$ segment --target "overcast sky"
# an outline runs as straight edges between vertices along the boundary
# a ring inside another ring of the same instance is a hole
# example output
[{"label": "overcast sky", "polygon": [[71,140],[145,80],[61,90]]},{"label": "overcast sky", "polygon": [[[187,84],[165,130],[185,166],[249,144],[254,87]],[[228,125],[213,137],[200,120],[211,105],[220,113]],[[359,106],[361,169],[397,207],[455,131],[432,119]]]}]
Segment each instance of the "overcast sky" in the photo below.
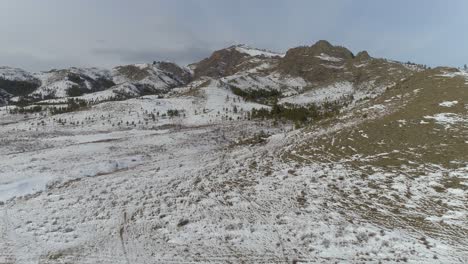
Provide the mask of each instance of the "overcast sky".
[{"label": "overcast sky", "polygon": [[73,66],[92,66],[111,67],[115,65],[168,59],[185,65],[206,57],[214,50],[238,43],[284,52],[290,47],[313,44],[316,40],[325,39],[335,44],[346,46],[354,52],[367,49],[371,56],[418,62],[423,64],[460,66],[468,62],[468,0],[397,0],[385,1],[363,0],[325,0],[321,1],[303,0],[160,0],[0,0],[0,64],[36,71]]}]

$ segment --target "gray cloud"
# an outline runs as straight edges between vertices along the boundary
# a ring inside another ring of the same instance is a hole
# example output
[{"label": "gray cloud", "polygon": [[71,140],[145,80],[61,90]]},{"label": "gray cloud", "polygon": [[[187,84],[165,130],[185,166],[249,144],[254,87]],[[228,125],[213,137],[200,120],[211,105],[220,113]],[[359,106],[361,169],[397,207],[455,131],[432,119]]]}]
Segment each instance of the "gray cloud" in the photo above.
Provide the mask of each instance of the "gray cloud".
[{"label": "gray cloud", "polygon": [[163,60],[168,60],[183,64],[191,63],[209,55],[212,51],[236,43],[244,43],[252,46],[280,51],[299,45],[309,45],[320,39],[326,39],[335,44],[346,46],[354,51],[369,50],[373,56],[436,65],[444,64],[458,66],[468,62],[468,34],[462,34],[468,26],[465,13],[468,8],[468,2],[464,0],[453,0],[450,4],[437,0],[416,0],[370,1],[336,0],[332,1],[286,0],[206,0],[202,1],[182,0],[69,0],[1,0],[0,5],[0,36],[4,37],[0,43],[0,65],[8,65],[36,71],[73,66],[87,66],[112,67],[119,64]]},{"label": "gray cloud", "polygon": [[110,58],[113,60],[121,61],[123,63],[152,62],[150,61],[167,61],[176,62],[182,64],[189,64],[200,60],[210,55],[212,51],[210,48],[202,47],[187,47],[187,48],[171,50],[167,49],[153,49],[143,50],[115,48],[96,48],[90,51],[92,54],[102,58]]},{"label": "gray cloud", "polygon": [[4,65],[12,67],[21,68],[31,71],[36,71],[49,70],[53,68],[67,68],[73,66],[85,66],[78,60],[69,57],[60,59],[56,58],[44,58],[24,53],[0,53],[0,65]]}]

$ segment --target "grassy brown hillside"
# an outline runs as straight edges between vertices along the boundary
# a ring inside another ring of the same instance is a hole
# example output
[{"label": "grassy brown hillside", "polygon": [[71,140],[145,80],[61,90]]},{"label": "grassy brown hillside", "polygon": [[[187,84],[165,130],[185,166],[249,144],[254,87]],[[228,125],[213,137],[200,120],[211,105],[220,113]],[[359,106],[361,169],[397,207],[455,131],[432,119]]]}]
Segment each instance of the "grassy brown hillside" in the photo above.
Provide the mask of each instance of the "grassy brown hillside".
[{"label": "grassy brown hillside", "polygon": [[366,82],[373,81],[377,84],[387,84],[392,82],[396,82],[413,74],[414,70],[401,63],[394,62],[383,59],[378,59],[370,57],[366,51],[359,52],[356,56],[346,48],[332,45],[328,42],[324,41],[319,41],[311,46],[306,46],[290,49],[280,61],[278,67],[278,71],[284,74],[301,77],[310,82],[315,86],[320,86],[329,85],[333,83],[347,81],[358,85]]},{"label": "grassy brown hillside", "polygon": [[[336,157],[343,158],[349,158],[357,153],[367,156],[377,155],[383,153],[389,153],[375,160],[376,164],[387,167],[409,165],[413,162],[433,163],[443,166],[457,166],[454,162],[463,158],[466,163],[466,141],[468,134],[466,126],[467,119],[468,85],[463,77],[443,77],[445,72],[442,68],[418,73],[406,80],[397,84],[388,90],[383,96],[371,101],[368,106],[354,112],[355,117],[361,115],[362,124],[325,136],[314,143],[323,146],[323,151]],[[438,122],[432,117],[445,113],[454,124]],[[446,107],[439,105],[446,101],[458,101],[452,107]],[[372,118],[373,112],[392,112],[377,118]]]},{"label": "grassy brown hillside", "polygon": [[210,77],[217,78],[230,75],[236,72],[235,68],[249,56],[240,52],[232,48],[219,50],[214,52],[210,57],[203,60],[198,63],[194,72],[195,78],[198,78],[202,76],[206,76]]},{"label": "grassy brown hillside", "polygon": [[333,175],[322,175],[327,180],[330,191],[335,193],[334,202],[339,201],[346,208],[377,224],[391,228],[403,228],[420,231],[422,243],[426,243],[424,236],[441,237],[453,237],[455,245],[461,248],[466,247],[468,243],[463,237],[468,237],[467,220],[463,216],[466,211],[468,183],[468,86],[466,78],[454,69],[439,68],[418,73],[388,90],[381,96],[351,113],[346,113],[340,118],[306,129],[306,134],[313,134],[285,155],[289,159],[307,163],[320,161],[329,164],[331,171],[338,167],[345,168],[346,175],[336,179]]}]

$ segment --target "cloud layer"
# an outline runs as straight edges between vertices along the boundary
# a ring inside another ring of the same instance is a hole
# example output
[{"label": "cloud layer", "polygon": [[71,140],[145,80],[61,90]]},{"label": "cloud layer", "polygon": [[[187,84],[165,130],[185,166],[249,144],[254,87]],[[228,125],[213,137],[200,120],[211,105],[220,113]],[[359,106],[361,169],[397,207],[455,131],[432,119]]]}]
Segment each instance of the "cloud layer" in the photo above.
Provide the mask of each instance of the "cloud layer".
[{"label": "cloud layer", "polygon": [[209,55],[213,50],[237,43],[244,43],[254,46],[280,51],[299,45],[308,45],[320,39],[327,39],[333,43],[346,46],[355,52],[365,49],[375,56],[435,65],[461,65],[468,62],[468,35],[464,34],[468,21],[464,13],[468,8],[468,2],[461,0],[447,2],[434,0],[359,1],[343,0],[328,1],[244,0],[235,1],[221,0],[168,0],[164,1],[142,0],[77,0],[73,1],[53,0],[2,0],[0,4],[0,34],[4,37],[0,43],[0,64],[24,68],[30,70],[43,70],[73,66],[92,66],[111,67],[115,65],[156,60],[168,60],[186,64],[199,60]]}]

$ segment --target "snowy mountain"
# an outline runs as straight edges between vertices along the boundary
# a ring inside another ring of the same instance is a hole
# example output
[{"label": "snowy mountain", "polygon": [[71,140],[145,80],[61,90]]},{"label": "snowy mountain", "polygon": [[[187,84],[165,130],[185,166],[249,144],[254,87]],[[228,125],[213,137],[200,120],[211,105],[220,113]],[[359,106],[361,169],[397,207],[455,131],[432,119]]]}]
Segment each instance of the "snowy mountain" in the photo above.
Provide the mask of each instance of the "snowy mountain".
[{"label": "snowy mountain", "polygon": [[[406,64],[382,59],[371,58],[365,51],[359,53],[355,56],[352,52],[343,47],[334,46],[325,41],[320,41],[309,47],[301,47],[290,49],[286,54],[279,56],[249,56],[239,52],[237,45],[214,53],[211,57],[198,63],[195,69],[195,75],[201,75],[201,71],[205,76],[218,77],[234,89],[249,93],[261,91],[277,91],[282,95],[281,102],[287,102],[294,105],[296,101],[300,104],[322,103],[328,100],[337,100],[343,97],[348,97],[352,103],[367,98],[375,97],[402,80],[423,69],[419,64],[410,66]],[[237,59],[231,60],[233,55]],[[231,62],[230,67],[227,61]]]},{"label": "snowy mountain", "polygon": [[24,82],[37,82],[37,79],[31,74],[21,69],[2,66],[1,68],[0,66],[0,79],[9,81]]},{"label": "snowy mountain", "polygon": [[36,89],[39,85],[40,81],[31,74],[21,69],[16,68],[4,67],[0,67],[0,105],[2,105],[2,101],[5,103],[10,97],[17,96],[26,95],[30,93]]},{"label": "snowy mountain", "polygon": [[35,75],[41,82],[41,86],[31,94],[32,97],[39,98],[60,98],[72,96],[78,96],[86,93],[90,93],[104,90],[115,85],[112,80],[112,77],[110,71],[104,69],[92,68],[68,68],[70,69],[57,70],[53,70],[36,74]]},{"label": "snowy mountain", "polygon": [[[347,88],[333,93],[335,98],[343,96],[359,98],[374,97],[388,87],[418,71],[423,70],[420,66],[373,58],[366,52],[360,52],[356,56],[346,48],[334,46],[325,41],[319,41],[315,45],[293,48],[284,54],[253,48],[246,45],[235,45],[215,52],[209,57],[186,68],[170,62],[158,62],[118,66],[110,70],[94,68],[72,68],[31,74],[19,69],[3,68],[1,75],[4,82],[15,82],[15,85],[3,85],[2,101],[10,100],[14,103],[19,101],[19,95],[26,98],[26,102],[57,98],[79,97],[83,95],[96,93],[98,101],[130,98],[138,96],[152,94],[165,94],[174,88],[186,85],[193,80],[209,77],[220,80],[233,89],[245,93],[253,91],[278,91],[283,97],[296,96],[303,103],[308,94],[328,94],[332,90],[326,87],[346,86]],[[287,99],[283,102],[295,103],[293,98]],[[86,95],[86,100],[93,100],[93,95]]]},{"label": "snowy mountain", "polygon": [[[133,64],[106,70],[74,68],[29,75],[41,82],[33,93],[56,98],[32,101],[26,104],[0,108],[0,263],[398,263],[465,263],[468,252],[468,152],[468,73],[456,69],[440,67],[434,69],[371,57],[366,51],[355,54],[345,48],[320,41],[313,45],[290,49],[283,55],[239,45],[216,51],[208,58],[184,68],[172,63]],[[84,94],[69,96],[69,87],[76,87]]]},{"label": "snowy mountain", "polygon": [[166,92],[170,89],[175,87],[184,85],[191,81],[192,77],[190,71],[170,62],[155,62],[152,64],[137,64],[115,67],[112,72],[115,84],[130,83],[140,88],[141,92],[139,95],[155,93],[162,93]]},{"label": "snowy mountain", "polygon": [[20,101],[23,103],[58,98],[79,97],[86,94],[95,94],[96,98],[91,95],[84,96],[89,100],[96,99],[99,101],[115,99],[116,98],[129,98],[149,94],[167,93],[171,88],[184,85],[191,81],[192,77],[189,69],[184,68],[169,62],[155,62],[151,64],[137,64],[121,66],[116,67],[110,70],[95,68],[79,68],[73,67],[68,69],[54,70],[38,73],[29,73],[23,70],[4,67],[0,68],[0,80],[1,100],[0,105],[5,104],[8,99],[15,103]]}]

